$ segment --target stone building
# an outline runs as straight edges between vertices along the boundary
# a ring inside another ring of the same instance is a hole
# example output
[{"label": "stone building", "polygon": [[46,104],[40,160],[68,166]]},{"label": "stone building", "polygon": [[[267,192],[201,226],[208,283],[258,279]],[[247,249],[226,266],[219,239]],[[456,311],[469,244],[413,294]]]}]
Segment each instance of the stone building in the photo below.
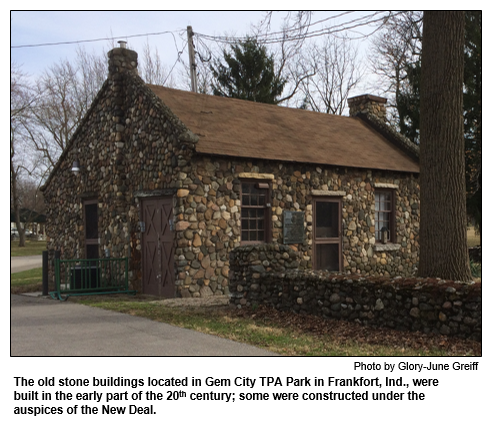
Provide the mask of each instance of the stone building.
[{"label": "stone building", "polygon": [[137,53],[120,46],[110,51],[108,77],[43,188],[48,210],[47,241],[50,254],[59,249],[63,258],[97,258],[123,256],[129,257],[131,285],[141,292],[165,297],[228,294],[229,252],[239,245],[266,242],[289,244],[298,254],[301,267],[341,272],[392,276],[413,274],[418,262],[419,207],[418,148],[391,129],[385,122],[384,99],[368,95],[349,99],[351,118],[169,89],[145,84],[137,73]]}]

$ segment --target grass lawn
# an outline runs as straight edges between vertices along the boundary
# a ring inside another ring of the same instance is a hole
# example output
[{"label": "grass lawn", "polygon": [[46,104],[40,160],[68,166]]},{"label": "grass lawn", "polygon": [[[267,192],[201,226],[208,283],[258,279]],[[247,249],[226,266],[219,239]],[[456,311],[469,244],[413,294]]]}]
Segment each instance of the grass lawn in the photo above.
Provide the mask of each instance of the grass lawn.
[{"label": "grass lawn", "polygon": [[11,293],[35,292],[42,290],[42,268],[36,268],[25,271],[11,274],[10,278],[11,282]]},{"label": "grass lawn", "polygon": [[19,247],[19,240],[15,240],[10,242],[11,253],[11,257],[25,256],[38,255],[42,255],[42,251],[46,250],[46,241],[32,241],[26,240],[26,247]]},{"label": "grass lawn", "polygon": [[168,306],[166,301],[158,301],[140,296],[135,297],[121,296],[96,297],[71,299],[87,305],[146,318],[256,346],[284,355],[297,356],[460,356],[481,354],[481,343],[461,340],[438,335],[425,335],[420,333],[404,332],[388,329],[376,329],[351,322],[328,320],[322,318],[277,311],[268,308],[248,309],[236,309],[227,305],[203,306],[198,303],[194,306]]},{"label": "grass lawn", "polygon": [[480,245],[480,235],[475,234],[475,230],[472,226],[467,229],[467,241],[468,247],[472,247]]}]

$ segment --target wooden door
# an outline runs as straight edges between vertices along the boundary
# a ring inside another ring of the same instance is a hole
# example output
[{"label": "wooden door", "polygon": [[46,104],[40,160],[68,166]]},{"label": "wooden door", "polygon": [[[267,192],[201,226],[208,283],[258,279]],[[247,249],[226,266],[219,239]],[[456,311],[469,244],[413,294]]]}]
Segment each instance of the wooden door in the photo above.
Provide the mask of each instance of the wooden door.
[{"label": "wooden door", "polygon": [[342,266],[341,226],[342,222],[341,217],[341,199],[322,198],[320,199],[314,199],[313,206],[314,214],[313,237],[313,267],[317,270],[324,270],[341,272]]},{"label": "wooden door", "polygon": [[174,235],[171,226],[173,215],[173,198],[171,197],[142,199],[142,218],[144,222],[145,228],[142,239],[143,250],[142,259],[143,289],[144,293],[146,294],[169,298],[175,297],[174,245],[173,247]]}]

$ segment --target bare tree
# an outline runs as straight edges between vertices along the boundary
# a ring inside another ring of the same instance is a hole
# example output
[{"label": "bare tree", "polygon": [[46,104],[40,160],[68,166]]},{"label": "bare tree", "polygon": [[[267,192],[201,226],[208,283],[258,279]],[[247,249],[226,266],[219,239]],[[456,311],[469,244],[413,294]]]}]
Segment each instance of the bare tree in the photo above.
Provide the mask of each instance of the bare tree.
[{"label": "bare tree", "polygon": [[341,115],[344,111],[347,100],[352,90],[358,85],[362,78],[361,68],[357,50],[346,37],[338,38],[332,35],[327,35],[320,44],[313,44],[303,58],[303,64],[308,72],[316,73],[307,75],[301,86],[307,106],[314,111]]},{"label": "bare tree", "polygon": [[45,160],[45,169],[52,169],[61,153],[65,150],[72,135],[90,106],[92,102],[107,76],[106,58],[89,54],[80,48],[77,53],[76,61],[72,63],[67,60],[62,61],[53,65],[43,73],[36,83],[36,92],[39,97],[35,106],[31,107],[31,117],[29,123],[26,127],[30,140],[35,150],[41,153]]},{"label": "bare tree", "polygon": [[23,231],[25,235],[28,228],[35,234],[39,231],[38,230],[36,223],[39,223],[40,215],[45,213],[45,207],[44,198],[40,191],[40,185],[33,172],[31,175],[22,175],[17,182],[17,190],[20,218],[24,225]]},{"label": "bare tree", "polygon": [[45,209],[44,199],[40,192],[39,185],[35,178],[22,178],[18,183],[18,190],[19,200],[22,207],[38,214],[44,213]]},{"label": "bare tree", "polygon": [[65,61],[53,66],[43,73],[36,86],[40,99],[37,104],[32,110],[32,118],[29,130],[31,140],[36,149],[42,153],[48,162],[48,167],[53,167],[59,156],[66,148],[73,132],[77,126],[83,115],[83,109],[87,104],[86,99],[79,101],[81,94],[78,90],[77,70],[70,62]]},{"label": "bare tree", "polygon": [[156,47],[153,54],[149,42],[147,42],[143,49],[142,55],[139,59],[139,63],[138,67],[140,76],[146,83],[151,84],[170,87],[174,87],[173,77],[169,68],[163,64]]},{"label": "bare tree", "polygon": [[108,75],[107,58],[106,53],[101,53],[100,55],[93,53],[89,53],[81,48],[77,48],[77,52],[76,65],[78,82],[80,85],[76,88],[77,92],[77,99],[81,101],[81,110],[85,112],[89,107]]},{"label": "bare tree", "polygon": [[[344,35],[348,32],[352,32],[360,38],[367,38],[366,32],[373,33],[380,29],[395,13],[388,11],[377,11],[365,13],[355,13],[355,11],[343,11],[327,16],[315,21],[313,13],[309,11],[290,11],[283,19],[280,31],[272,30],[272,24],[274,12],[270,10],[258,25],[253,27],[249,38],[255,38],[260,44],[269,48],[269,53],[274,55],[277,79],[287,80],[283,95],[277,100],[279,104],[300,106],[303,101],[305,107],[309,107],[309,100],[303,90],[303,84],[307,92],[308,84],[321,83],[321,79],[310,81],[318,72],[313,63],[307,63],[306,42],[314,38],[324,36],[331,36],[330,40],[336,41],[335,37],[341,38],[344,42],[337,45],[340,53],[342,47],[348,48],[348,53],[354,52]],[[198,50],[214,55],[207,57],[200,57],[201,61],[218,58],[214,52],[221,53],[225,45],[230,45],[244,42],[248,37],[241,37],[227,36],[221,37],[195,33],[196,41],[203,48]],[[335,72],[335,77],[340,76],[340,82],[347,85],[340,89],[341,100],[344,100],[345,88],[349,90],[353,87],[352,75],[347,73],[352,69],[346,69],[344,74],[342,70]],[[326,106],[322,104],[322,100],[317,98],[317,106],[325,111],[334,111],[339,112],[338,105],[334,101],[337,96],[333,94],[333,102],[329,105],[330,100],[326,99]],[[355,68],[353,73],[355,79],[360,76]],[[365,33],[359,30],[368,25]],[[316,99],[310,106],[316,108]],[[318,93],[326,98],[328,93]],[[205,41],[213,42],[207,47]],[[325,75],[329,79],[329,72]],[[376,29],[371,31],[372,26]]]},{"label": "bare tree", "polygon": [[277,103],[289,104],[300,91],[301,84],[311,76],[315,75],[316,71],[307,67],[304,60],[303,49],[306,40],[306,36],[311,23],[312,12],[308,11],[289,12],[284,18],[279,32],[271,33],[271,21],[272,13],[268,12],[265,17],[254,29],[254,33],[257,39],[260,44],[270,44],[274,45],[273,55],[275,60],[275,75],[277,81],[286,81],[283,95],[277,99]]},{"label": "bare tree", "polygon": [[10,114],[10,175],[11,197],[11,207],[14,212],[16,227],[19,234],[19,247],[25,246],[25,237],[24,230],[21,225],[19,192],[18,188],[23,172],[31,173],[31,169],[26,158],[25,145],[25,128],[31,108],[34,105],[36,98],[33,94],[26,74],[22,71],[18,65],[11,63],[11,82],[10,103],[11,107]]},{"label": "bare tree", "polygon": [[390,15],[380,31],[371,41],[371,48],[369,58],[371,70],[381,80],[378,86],[378,93],[388,97],[388,105],[392,109],[391,114],[397,125],[400,119],[397,108],[397,97],[408,87],[406,67],[419,58],[421,49],[422,31],[422,11],[404,11],[398,14]]}]

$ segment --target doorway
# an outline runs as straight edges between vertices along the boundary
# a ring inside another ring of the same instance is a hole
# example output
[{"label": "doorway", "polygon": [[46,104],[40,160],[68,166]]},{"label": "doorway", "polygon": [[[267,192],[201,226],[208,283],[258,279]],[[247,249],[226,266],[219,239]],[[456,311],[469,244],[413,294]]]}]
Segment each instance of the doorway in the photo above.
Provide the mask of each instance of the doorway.
[{"label": "doorway", "polygon": [[144,222],[144,231],[142,235],[142,258],[143,292],[146,294],[167,298],[171,298],[175,297],[174,243],[174,235],[172,230],[173,212],[173,196],[168,197],[152,198],[147,198],[141,199],[142,218]]},{"label": "doorway", "polygon": [[335,198],[319,198],[314,200],[313,205],[314,214],[313,212],[313,266],[315,270],[341,271],[342,261],[341,214],[341,199]]}]

